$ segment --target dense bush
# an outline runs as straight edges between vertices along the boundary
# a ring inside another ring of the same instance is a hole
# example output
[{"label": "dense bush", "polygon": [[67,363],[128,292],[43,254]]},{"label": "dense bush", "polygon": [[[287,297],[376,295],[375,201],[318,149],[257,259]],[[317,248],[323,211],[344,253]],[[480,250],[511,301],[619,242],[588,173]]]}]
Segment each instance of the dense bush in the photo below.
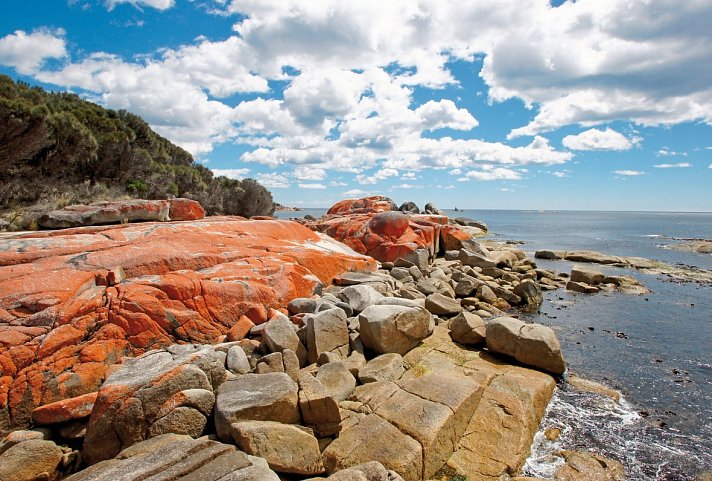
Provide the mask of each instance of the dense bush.
[{"label": "dense bush", "polygon": [[201,202],[209,214],[268,215],[273,212],[272,195],[252,178],[241,181],[214,176],[210,170],[195,162],[189,153],[157,134],[140,117],[123,110],[115,111],[103,108],[70,93],[50,93],[22,82],[15,82],[8,76],[0,75],[0,214],[33,206],[49,207],[126,197],[156,199],[178,196],[192,198]]}]

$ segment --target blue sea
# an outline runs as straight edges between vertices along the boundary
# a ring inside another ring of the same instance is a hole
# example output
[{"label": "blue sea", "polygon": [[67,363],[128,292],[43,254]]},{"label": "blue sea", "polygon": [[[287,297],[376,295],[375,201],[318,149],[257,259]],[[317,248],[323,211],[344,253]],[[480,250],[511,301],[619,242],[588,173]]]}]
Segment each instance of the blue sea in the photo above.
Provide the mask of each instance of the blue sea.
[{"label": "blue sea", "polygon": [[[555,444],[539,437],[525,470],[531,475],[549,476],[555,467],[548,454],[559,449],[590,449],[623,462],[631,480],[696,480],[701,473],[712,469],[712,286],[674,283],[666,279],[631,270],[598,266],[590,266],[600,270],[634,276],[653,292],[643,296],[616,293],[576,294],[561,290],[549,292],[540,312],[527,316],[531,321],[548,325],[557,331],[571,373],[601,382],[620,391],[624,397],[622,405],[611,405],[599,397],[565,389],[559,389],[541,426],[561,428],[562,436]],[[483,221],[490,227],[490,239],[522,241],[520,247],[531,256],[539,249],[572,250],[592,250],[614,255],[639,256],[675,264],[712,269],[712,255],[669,250],[660,246],[676,242],[668,238],[712,238],[712,213],[539,211],[467,210],[457,212],[445,210],[450,217],[466,217]],[[569,272],[572,264],[568,262],[537,260],[538,266]],[[301,212],[279,212],[281,218],[324,215],[326,209],[309,209]]]}]

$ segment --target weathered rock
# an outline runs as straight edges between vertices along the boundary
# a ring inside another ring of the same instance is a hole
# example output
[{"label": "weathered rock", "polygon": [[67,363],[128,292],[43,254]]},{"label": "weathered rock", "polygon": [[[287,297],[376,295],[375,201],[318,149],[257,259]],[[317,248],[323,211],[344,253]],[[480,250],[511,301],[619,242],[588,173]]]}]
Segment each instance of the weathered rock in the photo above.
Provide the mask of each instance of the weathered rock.
[{"label": "weathered rock", "polygon": [[269,320],[264,326],[262,334],[262,338],[270,352],[274,353],[289,349],[296,353],[302,364],[306,363],[307,357],[307,350],[300,341],[294,329],[292,322],[285,315],[278,315]]},{"label": "weathered rock", "polygon": [[527,324],[520,320],[506,317],[501,317],[491,320],[486,327],[486,343],[489,351],[507,355],[526,365],[536,367],[555,374],[562,374],[565,370],[565,364],[558,339],[552,329],[539,324]]},{"label": "weathered rock", "polygon": [[192,439],[188,436],[172,434],[165,434],[142,442],[124,450],[114,459],[103,461],[66,479],[70,481],[128,481],[142,479],[160,479],[164,481],[186,481],[190,480],[201,481],[279,481],[279,477],[271,470],[263,459],[248,455],[238,450],[234,446],[213,441],[206,438]]},{"label": "weathered rock", "polygon": [[13,446],[29,440],[50,440],[52,432],[46,428],[37,428],[32,430],[20,430],[11,432],[0,441],[0,455]]},{"label": "weathered rock", "polygon": [[382,196],[372,196],[359,199],[354,199],[344,200],[336,203],[327,211],[327,215],[341,215],[367,213],[375,213],[393,211],[398,210],[396,204],[389,198]]},{"label": "weathered rock", "polygon": [[489,286],[485,285],[482,285],[477,288],[476,297],[484,302],[490,304],[494,304],[497,300],[497,296]]},{"label": "weathered rock", "polygon": [[358,375],[359,381],[364,384],[372,382],[383,381],[396,381],[401,378],[405,370],[403,363],[403,359],[401,355],[396,353],[387,353],[379,356],[371,360],[363,367],[359,370]]},{"label": "weathered rock", "polygon": [[542,290],[536,282],[531,280],[525,280],[515,286],[513,293],[521,298],[524,303],[531,309],[537,309],[543,302]]},{"label": "weathered rock", "polygon": [[458,217],[453,219],[452,218],[453,223],[461,226],[472,227],[479,229],[485,232],[489,231],[488,230],[488,226],[484,222],[467,218]]},{"label": "weathered rock", "polygon": [[51,481],[57,479],[63,457],[63,451],[52,441],[37,439],[31,439],[13,446],[8,449],[0,455],[0,480],[7,481],[35,481],[41,479]]},{"label": "weathered rock", "polygon": [[605,275],[599,271],[595,270],[576,266],[572,268],[570,278],[571,282],[579,282],[587,284],[594,286],[603,282]]},{"label": "weathered rock", "polygon": [[337,433],[340,429],[341,416],[338,405],[325,386],[311,374],[307,372],[300,372],[298,376],[299,388],[299,405],[302,415],[305,424],[312,427],[319,436],[329,436]]},{"label": "weathered rock", "polygon": [[327,472],[333,472],[371,461],[377,461],[381,463],[388,469],[395,471],[407,481],[413,481],[422,479],[422,449],[419,443],[411,437],[403,433],[381,417],[375,414],[369,414],[362,418],[357,424],[342,432],[323,452],[323,459]]},{"label": "weathered rock", "polygon": [[356,387],[356,380],[349,370],[344,362],[340,361],[327,363],[320,367],[317,373],[316,378],[327,390],[330,395],[338,402],[347,399]]},{"label": "weathered rock", "polygon": [[[119,359],[180,342],[217,343],[238,324],[266,322],[270,309],[283,308],[290,299],[309,296],[336,277],[352,269],[375,269],[375,261],[357,254],[327,236],[313,232],[295,222],[276,220],[247,221],[238,217],[215,217],[178,223],[151,223],[79,228],[63,231],[22,233],[4,241],[0,255],[0,347],[0,434],[29,424],[32,411],[39,406],[97,391]],[[126,279],[110,287],[110,272],[123,271]],[[249,329],[236,329],[230,340],[242,339]]]},{"label": "weathered rock", "polygon": [[464,265],[483,268],[488,267],[494,267],[497,265],[493,260],[478,253],[470,251],[466,249],[461,249],[458,256],[458,260]]},{"label": "weathered rock", "polygon": [[439,293],[435,293],[428,296],[425,301],[425,308],[432,314],[440,316],[450,316],[462,312],[462,307],[459,300],[448,297]]},{"label": "weathered rock", "polygon": [[569,281],[566,285],[566,290],[582,293],[589,293],[591,294],[599,292],[601,290],[597,287],[593,286],[580,282]]},{"label": "weathered rock", "polygon": [[465,311],[463,311],[449,321],[449,327],[452,340],[461,344],[471,346],[482,345],[485,341],[485,326],[481,317],[475,314]]},{"label": "weathered rock", "polygon": [[318,443],[316,438],[298,427],[271,421],[241,421],[232,424],[231,429],[232,437],[239,448],[244,452],[251,455],[258,456],[266,460],[270,468],[278,472],[305,475],[324,473],[324,469]]},{"label": "weathered rock", "polygon": [[[128,360],[104,382],[97,396],[87,429],[82,458],[90,464],[113,457],[122,449],[142,441],[158,433],[173,432],[200,436],[212,406],[208,406],[200,412],[192,396],[185,394],[186,390],[203,390],[211,393],[226,377],[223,357],[209,346],[180,345],[170,347],[166,350],[154,351],[140,357]],[[189,414],[183,410],[176,416],[168,417],[171,411],[183,406],[193,409]],[[195,429],[187,433],[183,422],[188,416],[191,420],[190,427]],[[152,428],[159,421],[161,427]]]},{"label": "weathered rock", "polygon": [[606,458],[594,453],[578,451],[563,451],[561,454],[564,458],[566,464],[555,472],[555,479],[559,481],[625,481],[627,478],[623,466],[620,462]]},{"label": "weathered rock", "polygon": [[425,204],[424,209],[424,213],[434,215],[443,215],[445,214],[432,203],[430,202],[429,202]]},{"label": "weathered rock", "polygon": [[327,479],[331,481],[403,481],[402,477],[392,470],[387,470],[381,463],[374,461],[358,465],[342,470],[338,471],[327,478],[313,478],[316,479]]},{"label": "weathered rock", "polygon": [[349,305],[352,309],[354,313],[359,313],[369,306],[377,303],[384,296],[373,288],[367,285],[357,285],[344,288],[339,294],[339,298]]},{"label": "weathered rock", "polygon": [[38,407],[32,413],[32,420],[37,425],[44,425],[72,421],[87,417],[91,414],[98,392],[87,394]]},{"label": "weathered rock", "polygon": [[419,341],[426,337],[433,331],[433,320],[431,314],[423,308],[392,305],[377,305],[366,308],[359,316],[360,336],[364,346],[380,354],[393,353],[404,354],[417,345]]},{"label": "weathered rock", "polygon": [[409,201],[402,203],[398,210],[405,213],[414,214],[420,214],[420,210],[414,202],[410,201]]},{"label": "weathered rock", "polygon": [[214,413],[216,430],[219,437],[227,441],[231,440],[230,425],[235,422],[246,420],[269,420],[288,424],[300,422],[300,416],[298,406],[298,387],[286,373],[269,373],[267,374],[246,374],[235,379],[224,382],[218,390]]},{"label": "weathered rock", "polygon": [[278,373],[284,373],[284,365],[282,356],[281,352],[275,352],[261,357],[256,365],[255,371],[257,374]]},{"label": "weathered rock", "polygon": [[552,260],[556,260],[561,259],[561,258],[557,252],[548,250],[541,250],[535,252],[535,258],[542,259]]},{"label": "weathered rock", "polygon": [[327,352],[338,351],[344,355],[348,354],[349,340],[347,319],[345,312],[339,308],[334,308],[314,314],[307,315],[306,320],[307,350],[308,350],[307,357],[308,363],[315,363],[322,352]]},{"label": "weathered rock", "polygon": [[231,346],[227,352],[226,365],[227,369],[237,374],[244,374],[252,370],[246,354],[242,347],[238,346]]}]

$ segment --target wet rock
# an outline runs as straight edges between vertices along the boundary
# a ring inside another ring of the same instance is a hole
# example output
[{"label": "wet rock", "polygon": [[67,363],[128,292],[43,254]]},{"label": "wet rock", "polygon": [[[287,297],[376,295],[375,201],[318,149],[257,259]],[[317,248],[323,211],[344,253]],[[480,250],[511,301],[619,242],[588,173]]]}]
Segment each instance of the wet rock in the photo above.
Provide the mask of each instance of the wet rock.
[{"label": "wet rock", "polygon": [[392,305],[377,305],[366,308],[359,316],[360,336],[364,346],[380,354],[393,353],[404,354],[411,349],[432,332],[433,322],[431,314],[423,308]]},{"label": "wet rock", "polygon": [[513,293],[521,298],[528,308],[535,309],[541,305],[543,301],[542,290],[536,282],[531,280],[525,280],[520,283],[514,288]]},{"label": "wet rock", "polygon": [[594,286],[603,282],[605,275],[599,271],[594,270],[581,267],[574,267],[571,271],[570,278],[572,282],[578,282],[583,283]]},{"label": "wet rock", "polygon": [[376,357],[370,361],[363,367],[359,370],[358,375],[359,381],[364,384],[372,382],[383,381],[398,381],[405,371],[403,363],[403,359],[401,355],[396,353],[388,353]]},{"label": "wet rock", "polygon": [[566,290],[581,293],[593,294],[598,292],[601,290],[597,287],[593,286],[580,282],[569,281],[566,285]]},{"label": "wet rock", "polygon": [[228,441],[232,439],[230,433],[230,425],[235,422],[245,420],[269,420],[288,424],[300,422],[300,415],[298,405],[298,387],[286,373],[269,373],[267,374],[245,374],[233,380],[229,380],[223,383],[218,390],[214,413],[217,434],[222,439]]},{"label": "wet rock", "polygon": [[520,320],[506,317],[502,317],[491,320],[486,327],[486,343],[489,351],[507,355],[526,365],[532,366],[559,375],[565,371],[565,364],[558,339],[551,328],[538,324],[527,324]]},{"label": "wet rock", "polygon": [[569,375],[567,380],[568,384],[579,390],[602,395],[608,397],[617,402],[620,401],[621,394],[616,390],[602,384],[572,374]]},{"label": "wet rock", "polygon": [[449,327],[452,340],[461,344],[471,346],[476,346],[484,344],[485,340],[485,326],[481,317],[475,314],[464,311],[460,313],[449,321]]},{"label": "wet rock", "polygon": [[557,260],[561,259],[561,258],[557,252],[548,250],[541,250],[535,252],[535,258],[541,259],[552,260]]},{"label": "wet rock", "polygon": [[269,421],[242,421],[231,424],[232,437],[239,448],[245,453],[260,457],[266,460],[270,468],[277,472],[304,475],[318,474],[324,472],[324,468],[318,443],[315,437],[296,426]]},{"label": "wet rock", "polygon": [[578,451],[563,451],[561,454],[564,458],[566,464],[555,472],[555,479],[559,481],[625,481],[627,478],[623,466],[620,462],[606,458],[595,453]]}]

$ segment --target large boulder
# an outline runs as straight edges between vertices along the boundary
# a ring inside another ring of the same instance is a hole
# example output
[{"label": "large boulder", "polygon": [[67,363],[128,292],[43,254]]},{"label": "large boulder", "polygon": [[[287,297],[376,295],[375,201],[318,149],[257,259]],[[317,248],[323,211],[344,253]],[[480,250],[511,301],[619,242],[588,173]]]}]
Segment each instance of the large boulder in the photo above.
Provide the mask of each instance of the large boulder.
[{"label": "large boulder", "polygon": [[157,350],[127,361],[109,377],[99,390],[87,429],[82,458],[90,464],[114,457],[121,450],[151,437],[167,433],[187,434],[196,437],[201,435],[215,402],[214,392],[227,376],[224,366],[224,358],[210,346],[179,345],[170,347],[166,350]]},{"label": "large boulder", "polygon": [[359,315],[360,337],[364,346],[380,354],[391,353],[405,354],[431,333],[434,325],[433,317],[425,308],[394,305],[375,305],[367,308]]},{"label": "large boulder", "polygon": [[274,353],[278,352],[280,353],[286,349],[288,349],[296,353],[302,364],[306,362],[307,356],[307,351],[295,331],[292,322],[281,313],[268,321],[264,326],[262,333],[262,338],[270,352]]},{"label": "large boulder", "polygon": [[350,338],[349,340],[347,318],[345,312],[341,309],[337,308],[334,308],[314,314],[310,314],[305,318],[306,324],[307,348],[308,352],[307,357],[309,363],[315,363],[322,352],[337,352],[345,357],[348,353]]},{"label": "large boulder", "polygon": [[524,280],[514,287],[513,293],[521,298],[522,302],[531,310],[538,308],[543,303],[543,297],[541,288],[534,280]]},{"label": "large boulder", "polygon": [[592,269],[582,267],[578,266],[572,267],[570,278],[571,282],[583,283],[594,286],[603,282],[605,278],[605,276],[602,272]]},{"label": "large boulder", "polygon": [[268,467],[267,462],[262,459],[237,450],[235,446],[214,441],[207,438],[193,439],[186,435],[164,434],[134,445],[122,451],[113,459],[103,461],[66,479],[68,481],[106,481],[152,479],[160,479],[164,481],[194,480],[207,481],[279,481],[279,477]]},{"label": "large boulder", "polygon": [[425,204],[424,209],[424,213],[426,214],[439,215],[443,215],[445,214],[432,203],[430,202],[429,202]]},{"label": "large boulder", "polygon": [[461,249],[459,252],[458,259],[462,264],[467,266],[485,268],[490,267],[494,267],[498,264],[491,259],[479,253],[471,251],[467,249]]},{"label": "large boulder", "polygon": [[12,446],[0,455],[0,481],[35,481],[41,479],[52,480],[57,479],[61,470],[64,453],[54,442],[40,439],[32,439]]},{"label": "large boulder", "polygon": [[532,366],[559,375],[565,372],[565,364],[561,350],[560,344],[554,332],[551,328],[538,324],[529,324],[517,319],[506,317],[501,317],[491,320],[486,327],[486,343],[489,351],[509,356],[526,365]]},{"label": "large boulder", "polygon": [[265,459],[272,470],[282,473],[289,473],[301,475],[310,475],[322,473],[324,469],[317,439],[303,428],[296,426],[270,421],[241,421],[232,424],[231,428],[232,436],[236,444],[243,452]]},{"label": "large boulder", "polygon": [[405,371],[402,355],[395,353],[387,353],[376,357],[370,361],[358,371],[358,375],[359,381],[363,384],[379,381],[398,381]]},{"label": "large boulder", "polygon": [[485,343],[485,333],[486,329],[483,321],[479,315],[464,311],[449,320],[449,327],[452,340],[461,344],[471,346],[477,346]]},{"label": "large boulder", "polygon": [[355,313],[359,313],[369,306],[375,304],[384,297],[383,295],[370,286],[366,285],[356,285],[352,286],[348,286],[340,291],[338,296],[343,301],[348,304]]},{"label": "large boulder", "polygon": [[286,423],[298,423],[300,419],[298,403],[298,386],[286,373],[268,373],[266,374],[246,374],[222,384],[218,390],[214,413],[216,431],[220,438],[229,442],[232,438],[232,424],[239,421],[248,420],[272,421]]},{"label": "large boulder", "polygon": [[29,425],[34,408],[97,391],[121,358],[180,343],[214,344],[227,335],[229,340],[242,339],[253,324],[265,323],[275,309],[284,308],[291,299],[310,297],[335,278],[353,270],[366,271],[376,269],[375,261],[359,254],[323,234],[316,233],[295,222],[282,220],[247,220],[237,217],[211,217],[195,221],[152,223],[74,228],[70,230],[30,232],[5,239],[0,254],[0,401],[0,434]]},{"label": "large boulder", "polygon": [[425,301],[425,308],[433,314],[440,316],[452,316],[462,312],[463,309],[459,300],[439,293],[434,293],[429,295],[428,295]]},{"label": "large boulder", "polygon": [[326,387],[310,373],[305,370],[298,374],[299,392],[299,406],[305,425],[312,427],[317,434],[321,436],[328,436],[337,433],[340,429],[341,416],[337,402]]},{"label": "large boulder", "polygon": [[420,214],[420,210],[414,202],[410,201],[409,201],[402,203],[398,210],[405,213],[414,214]]}]

